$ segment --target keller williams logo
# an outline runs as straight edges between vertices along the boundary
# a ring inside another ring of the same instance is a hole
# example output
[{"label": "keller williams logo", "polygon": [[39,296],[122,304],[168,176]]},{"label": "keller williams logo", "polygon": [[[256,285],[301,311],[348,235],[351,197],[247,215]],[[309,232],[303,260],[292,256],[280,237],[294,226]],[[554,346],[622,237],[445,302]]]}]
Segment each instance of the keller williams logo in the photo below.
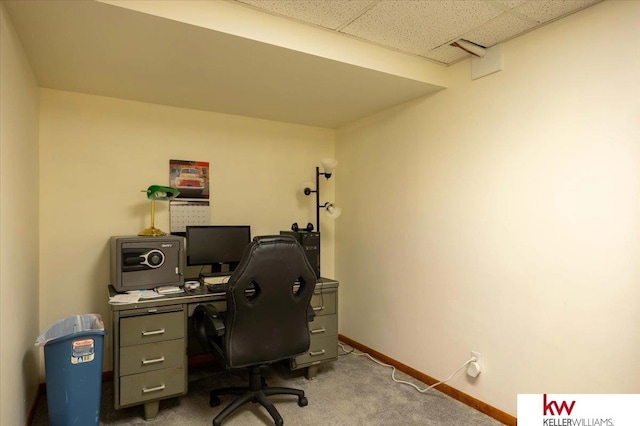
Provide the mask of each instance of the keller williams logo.
[{"label": "keller williams logo", "polygon": [[565,410],[567,415],[571,415],[571,413],[575,405],[576,401],[571,401],[569,405],[566,401],[562,401],[559,405],[557,401],[550,400],[548,403],[547,398],[547,394],[543,394],[543,415],[561,415]]},{"label": "keller williams logo", "polygon": [[640,394],[565,394],[542,393],[538,394],[518,394],[518,415],[517,422],[519,426],[640,426],[638,406],[640,406]]}]

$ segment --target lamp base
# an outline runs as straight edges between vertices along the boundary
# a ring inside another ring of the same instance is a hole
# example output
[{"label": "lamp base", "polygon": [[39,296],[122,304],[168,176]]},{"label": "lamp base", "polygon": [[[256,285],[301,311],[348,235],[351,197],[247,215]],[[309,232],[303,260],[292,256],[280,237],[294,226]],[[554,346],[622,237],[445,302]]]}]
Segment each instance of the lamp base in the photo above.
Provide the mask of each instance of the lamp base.
[{"label": "lamp base", "polygon": [[137,235],[140,236],[164,236],[169,235],[166,233],[159,229],[154,227],[150,227],[143,230]]}]

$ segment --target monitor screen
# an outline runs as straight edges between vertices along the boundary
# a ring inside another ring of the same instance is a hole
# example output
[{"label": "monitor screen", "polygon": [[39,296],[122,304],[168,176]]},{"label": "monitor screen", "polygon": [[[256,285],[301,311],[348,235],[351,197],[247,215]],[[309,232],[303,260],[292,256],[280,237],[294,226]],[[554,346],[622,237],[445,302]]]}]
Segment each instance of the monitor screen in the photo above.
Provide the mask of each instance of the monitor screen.
[{"label": "monitor screen", "polygon": [[246,225],[242,226],[186,226],[187,264],[191,266],[198,265],[212,265],[212,272],[219,272],[221,266],[225,264],[229,265],[229,270],[232,271],[241,259],[245,248],[251,242],[250,226]]}]

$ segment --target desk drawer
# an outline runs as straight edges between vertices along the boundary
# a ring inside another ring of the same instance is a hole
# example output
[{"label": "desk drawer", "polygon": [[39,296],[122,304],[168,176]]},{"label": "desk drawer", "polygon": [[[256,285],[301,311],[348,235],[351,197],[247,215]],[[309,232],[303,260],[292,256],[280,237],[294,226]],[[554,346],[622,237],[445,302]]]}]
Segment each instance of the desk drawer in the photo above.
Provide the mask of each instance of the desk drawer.
[{"label": "desk drawer", "polygon": [[185,339],[176,339],[168,341],[123,347],[120,353],[120,375],[122,376],[167,368],[184,367],[185,353]]},{"label": "desk drawer", "polygon": [[327,360],[337,359],[338,354],[337,351],[337,339],[335,335],[333,336],[327,336],[316,338],[312,338],[310,348],[306,353],[295,358],[291,361],[293,369],[301,368],[310,365],[314,365]]},{"label": "desk drawer", "polygon": [[338,331],[337,322],[337,315],[319,315],[314,318],[314,321],[309,323],[309,328],[312,339],[318,338],[324,336],[331,335],[336,336]]},{"label": "desk drawer", "polygon": [[120,402],[121,406],[125,406],[168,397],[184,394],[186,391],[186,377],[184,368],[172,368],[125,376],[120,378]]},{"label": "desk drawer", "polygon": [[313,295],[310,303],[316,315],[317,316],[335,314],[336,312],[336,291],[326,291],[321,292],[318,290],[316,290]]},{"label": "desk drawer", "polygon": [[185,326],[184,311],[157,314],[153,314],[124,318],[120,321],[120,347],[184,338]]}]

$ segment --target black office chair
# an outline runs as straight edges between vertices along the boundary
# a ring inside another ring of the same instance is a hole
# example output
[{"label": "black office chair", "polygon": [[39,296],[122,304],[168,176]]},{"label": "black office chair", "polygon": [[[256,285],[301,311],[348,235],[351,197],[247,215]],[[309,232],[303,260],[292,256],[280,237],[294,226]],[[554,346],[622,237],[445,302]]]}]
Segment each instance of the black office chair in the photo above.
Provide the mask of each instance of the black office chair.
[{"label": "black office chair", "polygon": [[249,386],[244,388],[233,387],[210,391],[210,405],[214,407],[220,404],[219,395],[240,395],[213,419],[213,425],[218,426],[229,414],[249,401],[259,403],[266,408],[276,425],[283,425],[283,419],[267,396],[279,394],[298,395],[298,405],[303,408],[308,403],[303,390],[280,387],[268,387],[260,372],[261,366],[297,356],[307,351],[310,345],[310,337],[308,324],[310,300],[314,291],[316,280],[315,274],[298,242],[291,236],[255,237],[244,251],[243,257],[229,281],[226,297],[227,309],[223,319],[212,304],[199,304],[194,311],[194,326],[199,340],[204,347],[217,352],[228,368],[249,367]]}]

